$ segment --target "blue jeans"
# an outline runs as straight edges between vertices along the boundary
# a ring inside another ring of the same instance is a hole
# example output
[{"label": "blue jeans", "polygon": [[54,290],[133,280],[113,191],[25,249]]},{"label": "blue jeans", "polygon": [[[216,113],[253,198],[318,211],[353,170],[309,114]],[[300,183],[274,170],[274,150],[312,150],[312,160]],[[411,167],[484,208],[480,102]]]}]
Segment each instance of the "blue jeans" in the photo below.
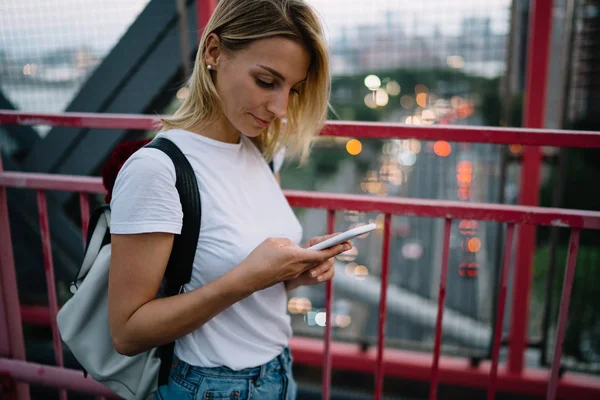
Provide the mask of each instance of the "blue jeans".
[{"label": "blue jeans", "polygon": [[227,399],[234,400],[295,400],[297,387],[292,374],[292,359],[289,349],[285,348],[281,354],[265,364],[261,366],[235,371],[227,367],[205,368],[190,365],[175,357],[167,385],[160,386],[155,395],[154,400],[193,400]]}]

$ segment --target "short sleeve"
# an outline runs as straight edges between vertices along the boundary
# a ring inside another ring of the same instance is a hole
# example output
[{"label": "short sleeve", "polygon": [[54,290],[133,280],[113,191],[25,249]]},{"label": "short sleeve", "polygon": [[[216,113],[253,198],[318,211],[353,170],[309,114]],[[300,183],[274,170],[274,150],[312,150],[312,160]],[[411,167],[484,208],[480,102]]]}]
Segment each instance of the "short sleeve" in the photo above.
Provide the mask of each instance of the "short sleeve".
[{"label": "short sleeve", "polygon": [[183,214],[179,196],[175,186],[176,179],[175,168],[170,158],[159,149],[143,148],[133,154],[125,163],[119,172],[113,190],[111,202],[111,234],[131,234],[161,232],[180,234],[182,226]]}]

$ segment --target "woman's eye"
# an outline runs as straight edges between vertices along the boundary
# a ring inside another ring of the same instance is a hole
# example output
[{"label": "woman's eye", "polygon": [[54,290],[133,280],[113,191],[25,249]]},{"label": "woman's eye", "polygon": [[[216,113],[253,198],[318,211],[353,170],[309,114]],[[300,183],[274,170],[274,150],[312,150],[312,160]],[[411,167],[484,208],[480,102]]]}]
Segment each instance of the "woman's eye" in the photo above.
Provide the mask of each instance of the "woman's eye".
[{"label": "woman's eye", "polygon": [[264,81],[260,79],[256,79],[256,83],[260,86],[264,88],[266,88],[270,89],[275,87],[275,84],[273,83]]}]

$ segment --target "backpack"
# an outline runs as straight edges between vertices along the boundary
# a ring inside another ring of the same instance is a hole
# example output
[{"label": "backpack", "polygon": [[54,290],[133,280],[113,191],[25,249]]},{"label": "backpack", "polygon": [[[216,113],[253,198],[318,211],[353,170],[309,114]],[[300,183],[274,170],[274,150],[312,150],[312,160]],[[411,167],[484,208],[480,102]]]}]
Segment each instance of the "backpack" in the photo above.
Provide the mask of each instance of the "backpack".
[{"label": "backpack", "polygon": [[[174,342],[165,345],[131,357],[119,354],[113,347],[108,324],[108,280],[111,254],[110,233],[110,206],[104,205],[97,209],[90,218],[86,249],[83,262],[71,286],[72,297],[65,303],[58,313],[57,322],[62,339],[82,367],[97,381],[103,384],[120,396],[126,399],[151,399],[157,387],[167,383],[173,356]],[[166,269],[159,296],[170,296],[179,294],[184,284],[188,283],[191,277],[193,262],[198,241],[201,217],[201,206],[199,192],[195,174],[188,160],[178,147],[168,139],[161,137],[154,140],[145,146],[158,149],[170,156],[175,167],[176,175],[176,187],[179,194],[183,212],[183,224],[181,234],[175,236],[172,250]]]}]

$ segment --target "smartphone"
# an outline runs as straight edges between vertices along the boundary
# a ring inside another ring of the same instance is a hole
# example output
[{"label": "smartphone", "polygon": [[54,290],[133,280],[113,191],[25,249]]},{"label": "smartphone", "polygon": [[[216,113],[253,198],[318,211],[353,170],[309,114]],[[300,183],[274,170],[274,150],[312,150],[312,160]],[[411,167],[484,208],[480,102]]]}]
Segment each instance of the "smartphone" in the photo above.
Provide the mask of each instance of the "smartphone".
[{"label": "smartphone", "polygon": [[372,231],[376,229],[376,224],[372,223],[371,224],[360,226],[356,228],[346,231],[319,243],[308,248],[308,249],[313,250],[321,250],[329,248],[335,245],[352,239]]}]

